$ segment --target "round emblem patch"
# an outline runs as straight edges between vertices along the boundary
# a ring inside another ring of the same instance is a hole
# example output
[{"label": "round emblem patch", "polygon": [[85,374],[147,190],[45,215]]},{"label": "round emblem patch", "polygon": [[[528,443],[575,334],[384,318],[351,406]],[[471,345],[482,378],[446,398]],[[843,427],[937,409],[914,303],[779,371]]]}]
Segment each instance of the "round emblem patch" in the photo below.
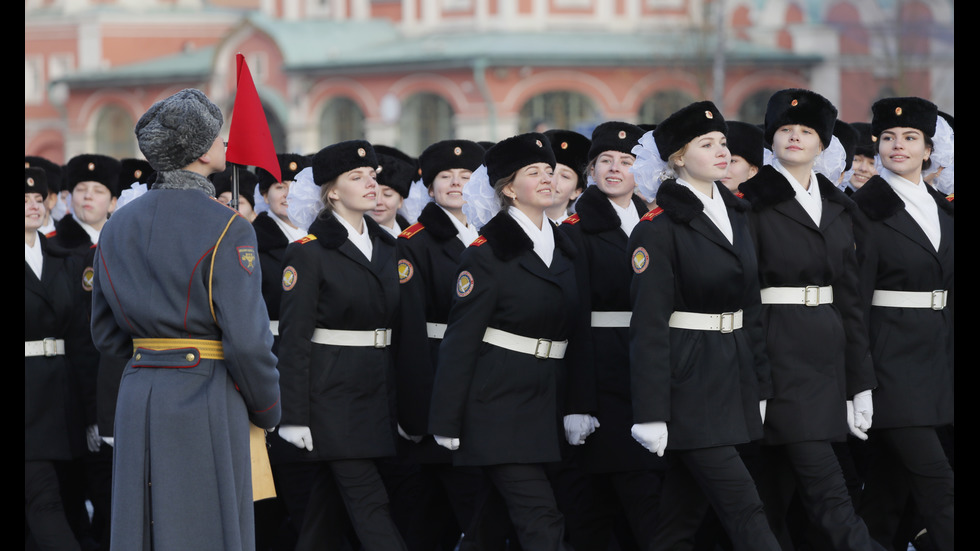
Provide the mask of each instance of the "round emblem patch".
[{"label": "round emblem patch", "polygon": [[397,264],[399,283],[405,283],[409,281],[412,277],[414,273],[414,269],[412,264],[406,259],[401,259]]},{"label": "round emblem patch", "polygon": [[634,272],[638,274],[643,272],[648,267],[649,257],[647,251],[642,247],[638,247],[634,252],[632,256],[632,265]]},{"label": "round emblem patch", "polygon": [[282,286],[284,291],[288,291],[292,289],[295,285],[297,278],[297,274],[295,270],[292,266],[288,266],[284,269],[282,279]]},{"label": "round emblem patch", "polygon": [[456,289],[457,294],[460,298],[465,297],[472,291],[474,283],[472,276],[468,271],[464,271],[459,274]]},{"label": "round emblem patch", "polygon": [[92,267],[86,267],[83,272],[82,279],[82,286],[85,291],[92,291],[93,287],[94,271]]}]

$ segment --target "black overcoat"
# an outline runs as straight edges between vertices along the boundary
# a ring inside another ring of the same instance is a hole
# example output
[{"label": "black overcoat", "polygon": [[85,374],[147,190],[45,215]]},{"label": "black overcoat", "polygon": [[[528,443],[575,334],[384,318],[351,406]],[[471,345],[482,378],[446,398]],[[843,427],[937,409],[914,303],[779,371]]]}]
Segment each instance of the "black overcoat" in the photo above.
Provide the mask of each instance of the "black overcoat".
[{"label": "black overcoat", "polygon": [[[873,429],[953,424],[954,402],[954,328],[953,319],[954,253],[953,203],[931,187],[926,186],[938,207],[941,236],[938,252],[906,210],[903,202],[882,177],[875,176],[851,196],[862,211],[856,233],[862,292],[869,331],[870,345],[878,386],[873,395],[874,405]],[[948,290],[946,309],[871,307],[874,289],[925,292]]]},{"label": "black overcoat", "polygon": [[[762,339],[759,318],[760,304],[757,261],[746,217],[747,204],[716,182],[714,192],[722,194],[733,230],[732,244],[703,212],[703,205],[690,189],[668,179],[658,189],[657,208],[643,217],[630,236],[629,244],[634,274],[631,287],[630,353],[634,418],[637,423],[667,421],[668,430],[667,450],[695,449],[744,443],[763,436],[759,400],[771,397],[770,369]],[[670,328],[667,322],[674,311],[714,314],[743,310],[743,328],[730,332]]]},{"label": "black overcoat", "polygon": [[822,201],[822,217],[817,226],[795,198],[795,191],[789,181],[773,167],[766,165],[758,174],[738,187],[752,205],[749,221],[758,257],[760,288],[781,287],[833,286],[833,303],[816,306],[776,304],[764,304],[762,310],[763,327],[772,374],[773,394],[767,405],[765,441],[770,444],[825,440],[842,440],[848,433],[845,403],[858,392],[875,388],[875,381],[858,292],[858,276],[853,227],[854,203],[825,177],[816,174]]}]

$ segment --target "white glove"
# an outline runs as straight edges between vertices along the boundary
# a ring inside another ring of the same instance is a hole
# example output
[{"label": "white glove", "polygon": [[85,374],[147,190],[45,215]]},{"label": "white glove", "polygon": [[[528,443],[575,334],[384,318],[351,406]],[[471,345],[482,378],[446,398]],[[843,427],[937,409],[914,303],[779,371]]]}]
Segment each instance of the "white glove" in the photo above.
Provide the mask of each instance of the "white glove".
[{"label": "white glove", "polygon": [[868,437],[865,431],[858,428],[855,424],[855,414],[854,405],[851,400],[846,400],[846,417],[849,430],[854,436],[862,440],[867,440]]},{"label": "white glove", "polygon": [[658,421],[645,423],[634,424],[631,429],[631,433],[634,439],[650,452],[662,457],[666,448],[668,437],[667,422]]},{"label": "white glove", "polygon": [[854,426],[866,433],[872,426],[873,408],[872,391],[869,389],[856,394],[852,399],[854,410]]},{"label": "white glove", "polygon": [[563,416],[563,421],[566,438],[569,444],[574,446],[584,444],[587,437],[591,434],[600,426],[598,420],[593,416],[586,414],[572,414]]},{"label": "white glove", "polygon": [[458,450],[460,443],[459,438],[455,437],[449,437],[434,435],[434,438],[437,444],[450,450]]},{"label": "white glove", "polygon": [[101,437],[102,441],[109,445],[110,447],[114,446],[114,438],[112,437]]},{"label": "white glove", "polygon": [[305,426],[281,425],[278,430],[278,433],[281,438],[299,448],[304,448],[309,451],[313,451],[313,442],[310,428]]},{"label": "white glove", "polygon": [[399,435],[403,438],[411,441],[415,443],[419,443],[423,437],[419,436],[408,435],[401,426],[400,424],[397,424],[397,430]]},{"label": "white glove", "polygon": [[90,452],[98,452],[100,448],[102,440],[99,435],[97,423],[87,427],[86,432],[87,447]]},{"label": "white glove", "polygon": [[761,400],[759,403],[760,413],[761,419],[763,424],[765,423],[766,413],[767,400]]}]

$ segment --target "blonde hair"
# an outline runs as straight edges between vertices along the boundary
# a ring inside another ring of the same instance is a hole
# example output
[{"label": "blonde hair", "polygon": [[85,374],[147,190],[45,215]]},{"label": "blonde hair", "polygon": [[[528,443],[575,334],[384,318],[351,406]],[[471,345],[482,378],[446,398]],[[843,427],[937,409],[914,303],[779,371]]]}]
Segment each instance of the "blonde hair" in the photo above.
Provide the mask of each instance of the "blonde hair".
[{"label": "blonde hair", "polygon": [[320,200],[323,205],[319,215],[325,215],[332,214],[334,210],[333,200],[328,197],[328,193],[335,187],[340,177],[337,177],[320,185]]},{"label": "blonde hair", "polygon": [[503,178],[497,180],[497,181],[494,185],[494,193],[501,210],[505,210],[514,205],[514,200],[503,193],[503,189],[508,185],[512,183],[516,180],[517,170],[515,172]]},{"label": "blonde hair", "polygon": [[687,149],[690,142],[689,142],[670,155],[667,160],[667,165],[668,169],[676,175],[678,171],[678,165],[677,163],[680,159],[686,152]]}]

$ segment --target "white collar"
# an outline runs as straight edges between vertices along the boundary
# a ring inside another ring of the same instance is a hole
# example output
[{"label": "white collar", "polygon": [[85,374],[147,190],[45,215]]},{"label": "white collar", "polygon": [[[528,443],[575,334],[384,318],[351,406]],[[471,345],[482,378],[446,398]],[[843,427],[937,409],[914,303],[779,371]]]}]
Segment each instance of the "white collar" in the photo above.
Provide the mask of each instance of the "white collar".
[{"label": "white collar", "polygon": [[716,188],[713,189],[713,193],[710,197],[694,187],[691,183],[679,178],[676,181],[680,184],[690,189],[701,202],[704,208],[704,213],[730,242],[733,243],[733,232],[728,212],[720,191]]},{"label": "white collar", "polygon": [[39,280],[41,278],[43,259],[41,246],[40,242],[41,238],[38,234],[35,238],[34,245],[32,246],[25,243],[25,260]]},{"label": "white collar", "polygon": [[347,230],[349,240],[362,252],[367,259],[372,259],[373,243],[368,231],[366,221],[362,219],[362,231],[358,232],[352,225],[336,212],[333,212],[335,217]]},{"label": "white collar", "polygon": [[468,223],[464,225],[458,218],[441,205],[436,204],[446,215],[457,231],[457,238],[463,243],[464,247],[467,247],[475,241],[479,236],[479,233],[473,225]]},{"label": "white collar", "polygon": [[920,227],[926,235],[936,250],[938,250],[941,238],[941,231],[939,223],[938,207],[927,190],[925,182],[920,178],[920,182],[916,184],[882,167],[880,174],[904,203],[906,211]]},{"label": "white collar", "polygon": [[273,221],[275,221],[277,225],[290,242],[295,241],[304,237],[308,234],[307,230],[303,228],[293,227],[288,224],[276,214],[270,210],[268,214]]},{"label": "white collar", "polygon": [[819,226],[822,213],[822,200],[815,172],[811,168],[809,178],[809,184],[808,188],[804,188],[788,170],[782,166],[778,159],[774,157],[772,161],[772,165],[779,173],[783,175],[790,184],[794,190],[796,199],[808,214],[817,226]]},{"label": "white collar", "polygon": [[550,220],[542,213],[542,225],[540,228],[535,226],[528,216],[514,206],[510,206],[507,212],[519,225],[532,241],[534,251],[546,265],[550,267],[555,247],[554,236]]},{"label": "white collar", "polygon": [[614,210],[621,221],[620,227],[628,237],[634,228],[638,223],[640,217],[631,200],[627,207],[621,207],[610,198],[607,197]]},{"label": "white collar", "polygon": [[92,244],[97,244],[99,239],[100,231],[96,229],[92,226],[86,223],[82,222],[79,218],[75,217],[75,220],[79,225],[88,235]]}]

